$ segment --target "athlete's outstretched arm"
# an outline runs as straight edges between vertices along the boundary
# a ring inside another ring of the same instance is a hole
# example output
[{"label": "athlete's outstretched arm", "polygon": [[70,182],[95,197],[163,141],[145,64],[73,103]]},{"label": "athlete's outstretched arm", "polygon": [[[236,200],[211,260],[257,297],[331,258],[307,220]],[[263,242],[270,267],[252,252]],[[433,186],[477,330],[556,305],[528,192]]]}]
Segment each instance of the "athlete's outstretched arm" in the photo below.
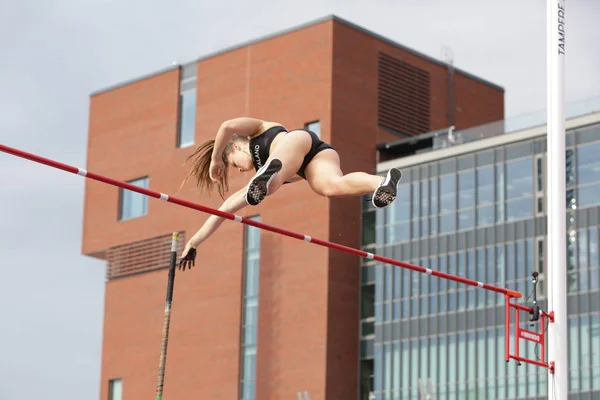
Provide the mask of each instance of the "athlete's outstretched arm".
[{"label": "athlete's outstretched arm", "polygon": [[[179,269],[188,267],[190,268],[195,265],[196,248],[213,234],[220,226],[225,219],[215,215],[210,215],[209,217],[200,229],[190,238],[183,251],[180,260]],[[236,192],[224,201],[218,210],[230,213],[234,213],[245,207],[247,204],[242,193],[245,193],[246,188],[244,187]]]}]

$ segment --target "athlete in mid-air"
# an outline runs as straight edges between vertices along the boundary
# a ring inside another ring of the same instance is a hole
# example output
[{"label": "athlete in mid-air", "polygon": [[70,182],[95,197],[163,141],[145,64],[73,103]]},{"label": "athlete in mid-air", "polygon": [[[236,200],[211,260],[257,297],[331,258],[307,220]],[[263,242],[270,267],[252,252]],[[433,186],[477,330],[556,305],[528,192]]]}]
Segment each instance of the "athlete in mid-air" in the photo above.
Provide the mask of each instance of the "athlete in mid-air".
[{"label": "athlete in mid-air", "polygon": [[[387,207],[395,200],[397,193],[397,186],[402,176],[401,170],[394,168],[390,169],[385,177],[359,172],[343,174],[340,168],[340,157],[332,146],[322,141],[314,132],[304,129],[288,130],[278,123],[252,118],[242,117],[226,121],[220,127],[214,140],[210,140],[200,145],[188,159],[193,165],[186,178],[194,177],[199,189],[209,191],[216,185],[222,198],[228,190],[227,167],[230,166],[244,172],[254,169],[256,173],[248,184],[226,199],[218,210],[230,213],[234,213],[248,205],[257,206],[268,196],[273,194],[285,183],[290,183],[305,179],[316,194],[328,197],[357,196],[372,193],[372,202],[375,208]],[[200,229],[190,238],[183,251],[180,259],[179,268],[193,267],[195,260],[197,247],[217,230],[224,219],[212,214]]]}]

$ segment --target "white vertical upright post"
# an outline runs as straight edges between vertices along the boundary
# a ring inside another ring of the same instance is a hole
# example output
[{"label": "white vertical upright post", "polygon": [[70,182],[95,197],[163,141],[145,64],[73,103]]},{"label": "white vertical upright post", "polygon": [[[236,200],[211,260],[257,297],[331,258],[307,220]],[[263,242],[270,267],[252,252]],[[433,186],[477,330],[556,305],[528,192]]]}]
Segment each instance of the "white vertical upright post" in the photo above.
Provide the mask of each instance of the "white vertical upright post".
[{"label": "white vertical upright post", "polygon": [[548,144],[547,148],[548,224],[548,240],[547,244],[548,264],[548,310],[554,312],[555,322],[548,325],[548,361],[553,362],[555,367],[554,374],[548,373],[548,399],[567,400],[568,394],[568,360],[567,319],[566,239],[566,165],[565,99],[565,0],[547,0],[547,136]]}]

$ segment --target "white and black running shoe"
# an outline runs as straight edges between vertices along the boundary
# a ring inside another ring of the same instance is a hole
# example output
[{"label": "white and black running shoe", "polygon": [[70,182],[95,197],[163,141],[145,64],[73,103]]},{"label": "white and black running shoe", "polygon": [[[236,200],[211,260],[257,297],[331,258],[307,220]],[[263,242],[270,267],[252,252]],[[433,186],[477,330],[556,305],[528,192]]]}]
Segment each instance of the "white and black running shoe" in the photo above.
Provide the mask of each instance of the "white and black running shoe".
[{"label": "white and black running shoe", "polygon": [[245,196],[246,202],[250,205],[254,206],[260,204],[268,194],[268,189],[271,182],[276,176],[282,168],[282,162],[278,159],[270,159],[263,167],[258,170],[256,174],[249,183]]},{"label": "white and black running shoe", "polygon": [[377,208],[381,208],[385,207],[389,205],[395,200],[397,193],[397,187],[402,177],[402,173],[399,169],[395,168],[391,168],[388,172],[384,180],[383,179],[379,186],[375,191],[372,197],[372,202],[373,206]]}]

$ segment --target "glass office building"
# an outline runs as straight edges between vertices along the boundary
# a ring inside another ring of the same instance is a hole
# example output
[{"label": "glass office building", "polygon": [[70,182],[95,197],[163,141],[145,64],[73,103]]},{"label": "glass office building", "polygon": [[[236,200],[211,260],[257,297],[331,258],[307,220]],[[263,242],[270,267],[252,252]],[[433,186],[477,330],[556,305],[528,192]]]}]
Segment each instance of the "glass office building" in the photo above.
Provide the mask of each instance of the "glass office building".
[{"label": "glass office building", "polygon": [[[404,172],[397,201],[388,209],[374,210],[367,200],[363,214],[363,249],[414,264],[500,286],[518,290],[523,296],[517,303],[531,304],[532,272],[539,272],[538,303],[546,310],[546,141],[545,126],[444,146],[382,163],[383,170],[397,164]],[[503,295],[366,259],[362,265],[361,354],[361,400],[448,399],[547,399],[547,369],[529,364],[505,361],[505,308]],[[567,127],[566,173],[567,265],[570,399],[600,399],[600,268],[599,252],[600,202],[600,113],[569,120]],[[531,342],[521,341],[520,356],[540,359],[540,348]],[[540,321],[530,326],[527,313],[521,313],[522,326],[535,331],[541,331]],[[436,137],[431,143],[445,142],[448,138]],[[414,146],[414,141],[404,143],[397,146]]]}]

